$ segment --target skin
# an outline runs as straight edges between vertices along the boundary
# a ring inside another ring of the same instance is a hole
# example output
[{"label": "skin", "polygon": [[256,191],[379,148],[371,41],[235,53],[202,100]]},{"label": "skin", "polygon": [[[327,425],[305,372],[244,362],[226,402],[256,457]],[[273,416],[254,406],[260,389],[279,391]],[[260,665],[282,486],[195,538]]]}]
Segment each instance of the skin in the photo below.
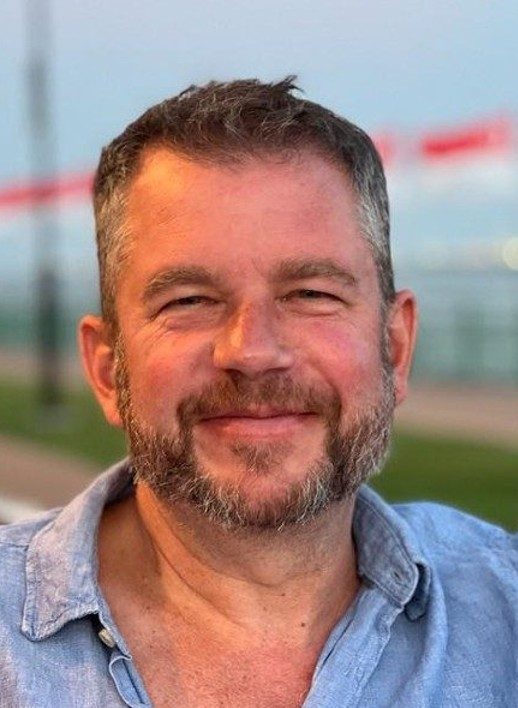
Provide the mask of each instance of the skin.
[{"label": "skin", "polygon": [[[256,381],[274,373],[339,394],[344,430],[364,408],[378,402],[381,376],[380,343],[380,295],[374,260],[356,219],[356,198],[343,171],[308,151],[286,162],[266,158],[231,167],[195,163],[162,148],[147,152],[129,191],[127,221],[133,242],[117,291],[117,311],[131,385],[133,405],[142,422],[160,432],[175,436],[177,403],[206,385],[230,375]],[[278,534],[229,533],[214,526],[187,507],[165,505],[141,482],[135,496],[105,511],[100,530],[100,583],[120,624],[130,626],[127,607],[147,608],[159,625],[166,648],[169,624],[180,615],[188,625],[240,652],[254,648],[255,666],[291,665],[297,651],[307,684],[328,633],[359,590],[351,523],[354,499],[335,505],[308,526]],[[198,457],[215,481],[237,483],[251,506],[281,495],[287,484],[303,480],[309,465],[321,455],[325,429],[319,416],[302,411],[263,410],[202,421],[194,426],[194,445]],[[79,340],[87,377],[110,425],[123,426],[118,410],[113,346],[102,319],[87,315],[80,324]],[[415,336],[416,306],[412,292],[400,291],[388,313],[387,326],[397,404],[404,400]],[[230,446],[238,441],[261,446],[273,440],[283,444],[283,459],[263,475],[249,476]],[[351,276],[345,280],[326,274],[289,278],[279,272],[280,263],[325,260]],[[157,275],[179,267],[205,267],[211,281],[157,287]],[[206,651],[217,650],[207,639]]]}]

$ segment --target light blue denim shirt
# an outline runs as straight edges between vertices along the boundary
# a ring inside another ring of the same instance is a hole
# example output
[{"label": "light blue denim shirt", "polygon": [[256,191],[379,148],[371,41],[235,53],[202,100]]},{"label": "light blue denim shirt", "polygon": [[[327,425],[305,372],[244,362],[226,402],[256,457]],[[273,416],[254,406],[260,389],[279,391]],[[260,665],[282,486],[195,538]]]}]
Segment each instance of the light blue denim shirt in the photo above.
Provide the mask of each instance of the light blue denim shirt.
[{"label": "light blue denim shirt", "polygon": [[[387,505],[370,488],[361,488],[353,522],[362,587],[353,605],[333,629],[318,661],[304,708],[375,707],[415,708],[437,706],[517,708],[518,704],[518,539],[495,527],[451,509],[432,504]],[[0,528],[0,704],[3,708],[151,706],[150,701],[123,637],[114,622],[97,582],[96,534],[102,507],[132,491],[127,462],[112,467],[63,510],[48,512],[31,521]]]}]

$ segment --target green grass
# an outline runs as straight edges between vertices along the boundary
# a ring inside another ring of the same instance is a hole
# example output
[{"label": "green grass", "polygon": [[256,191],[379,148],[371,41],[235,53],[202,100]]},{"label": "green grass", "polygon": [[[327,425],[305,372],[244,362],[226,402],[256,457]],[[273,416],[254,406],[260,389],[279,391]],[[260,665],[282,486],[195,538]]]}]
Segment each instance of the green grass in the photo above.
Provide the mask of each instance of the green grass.
[{"label": "green grass", "polygon": [[31,440],[45,445],[56,450],[61,450],[102,465],[112,462],[124,455],[124,438],[122,432],[107,425],[93,396],[87,390],[67,391],[62,405],[58,410],[45,414],[40,413],[36,401],[35,386],[0,380],[0,432],[13,436]]},{"label": "green grass", "polygon": [[389,501],[432,500],[452,505],[511,529],[518,529],[518,451],[512,451],[494,446],[477,444],[472,442],[397,433],[395,437],[391,458],[383,473],[374,480],[372,485]]},{"label": "green grass", "polygon": [[[512,529],[518,528],[518,452],[467,442],[398,433],[395,438],[391,460],[382,474],[373,480],[373,485],[387,500],[400,501],[413,499],[442,501]],[[34,387],[0,380],[0,432],[25,439],[29,439],[103,465],[113,462],[124,454],[124,436],[106,424],[92,396],[87,391],[67,392],[63,411],[53,420],[36,413]]]}]

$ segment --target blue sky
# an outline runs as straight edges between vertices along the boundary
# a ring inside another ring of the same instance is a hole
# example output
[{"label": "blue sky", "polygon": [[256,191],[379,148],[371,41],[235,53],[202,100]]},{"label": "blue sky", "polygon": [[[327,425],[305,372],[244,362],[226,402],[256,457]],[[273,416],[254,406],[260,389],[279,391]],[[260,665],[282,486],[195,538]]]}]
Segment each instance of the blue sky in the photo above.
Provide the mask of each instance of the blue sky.
[{"label": "blue sky", "polygon": [[[252,0],[51,0],[54,18],[52,107],[58,151],[57,164],[61,171],[93,169],[102,147],[148,106],[197,82],[255,76],[269,81],[295,72],[308,97],[332,108],[372,132],[387,129],[418,131],[508,112],[518,117],[518,0],[390,0]],[[481,261],[489,267],[505,238],[518,234],[518,174],[516,153],[512,164],[485,166],[460,179],[440,181],[440,189],[430,189],[429,176],[408,171],[399,190],[393,173],[388,175],[392,199],[393,246],[397,273],[405,265],[401,282],[416,289],[421,303],[422,319],[442,328],[445,320],[468,306],[492,323],[504,314],[515,322],[516,273],[499,272],[497,285],[478,270]],[[24,21],[27,7],[42,0],[0,0],[0,184],[28,176],[27,98],[25,80],[26,48]],[[96,273],[90,208],[86,203],[63,211],[57,235],[65,303],[79,311],[95,300]],[[34,233],[28,213],[0,217],[0,277],[6,302],[29,305],[32,295]],[[476,261],[464,279],[445,275],[440,284],[412,268],[465,260],[466,255]]]},{"label": "blue sky", "polygon": [[[60,170],[89,168],[95,164],[101,147],[147,106],[188,86],[208,79],[253,76],[269,80],[295,72],[309,99],[320,101],[371,131],[388,127],[416,129],[492,115],[502,110],[518,113],[517,71],[518,67],[518,4],[515,0],[413,1],[407,0],[377,1],[286,0],[192,0],[188,3],[168,0],[52,0],[54,20],[52,110],[55,121]],[[30,0],[2,0],[0,12],[0,92],[2,103],[0,141],[0,182],[28,174],[24,18]]]}]

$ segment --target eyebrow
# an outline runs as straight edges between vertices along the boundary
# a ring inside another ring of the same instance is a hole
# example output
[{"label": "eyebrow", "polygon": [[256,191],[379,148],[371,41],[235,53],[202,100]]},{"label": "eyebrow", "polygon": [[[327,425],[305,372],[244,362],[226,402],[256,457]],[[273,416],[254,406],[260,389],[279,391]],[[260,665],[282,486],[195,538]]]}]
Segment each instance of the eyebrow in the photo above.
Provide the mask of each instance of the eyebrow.
[{"label": "eyebrow", "polygon": [[349,287],[355,287],[359,284],[357,278],[348,270],[332,259],[327,258],[317,259],[289,259],[281,262],[274,272],[273,280],[280,282],[302,280],[312,278],[330,278],[337,281],[342,285]]},{"label": "eyebrow", "polygon": [[220,283],[220,279],[211,274],[209,270],[202,266],[177,266],[159,272],[150,278],[145,287],[141,298],[143,303],[147,303],[172,287],[186,285],[198,285],[213,286]]},{"label": "eyebrow", "polygon": [[[358,283],[357,278],[351,273],[332,259],[288,259],[281,262],[274,270],[271,278],[272,282],[280,283],[315,278],[330,278],[347,287],[356,287]],[[142,301],[145,305],[164,292],[176,286],[193,285],[216,286],[223,287],[223,279],[210,272],[206,267],[190,265],[169,268],[159,272],[150,278],[145,287],[142,296]]]}]

